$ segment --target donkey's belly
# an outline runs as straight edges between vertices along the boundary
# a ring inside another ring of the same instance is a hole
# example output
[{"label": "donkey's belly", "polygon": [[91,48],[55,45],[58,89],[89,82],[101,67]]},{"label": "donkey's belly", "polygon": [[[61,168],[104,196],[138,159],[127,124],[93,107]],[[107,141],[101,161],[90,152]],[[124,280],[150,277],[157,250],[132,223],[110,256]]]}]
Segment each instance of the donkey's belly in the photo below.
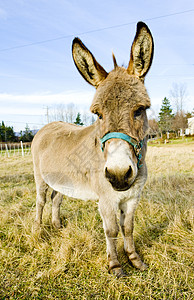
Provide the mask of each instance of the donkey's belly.
[{"label": "donkey's belly", "polygon": [[88,200],[92,200],[97,201],[99,198],[97,194],[89,188],[90,187],[80,185],[72,186],[66,186],[58,184],[56,184],[52,186],[50,185],[53,189],[59,192],[64,195],[69,197],[83,200],[87,201]]},{"label": "donkey's belly", "polygon": [[68,178],[67,177],[65,181],[61,180],[58,181],[48,175],[49,176],[44,176],[44,179],[47,184],[53,189],[68,197],[75,198],[87,201],[88,200],[92,200],[97,201],[99,198],[97,194],[92,190],[88,183],[89,182],[81,183],[74,182]]}]

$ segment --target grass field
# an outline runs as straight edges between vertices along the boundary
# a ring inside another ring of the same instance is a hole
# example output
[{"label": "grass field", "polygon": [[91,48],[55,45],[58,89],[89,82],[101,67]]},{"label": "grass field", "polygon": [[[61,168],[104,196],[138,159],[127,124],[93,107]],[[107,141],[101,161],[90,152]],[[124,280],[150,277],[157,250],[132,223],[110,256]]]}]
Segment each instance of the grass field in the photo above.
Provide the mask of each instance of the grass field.
[{"label": "grass field", "polygon": [[42,230],[38,233],[33,230],[35,214],[35,186],[34,182],[31,156],[19,157],[0,157],[0,299],[194,299],[193,264],[194,255],[193,250],[194,239],[193,232],[193,224],[194,174],[193,170],[194,156],[194,143],[190,142],[185,144],[148,147],[147,161],[149,172],[149,177],[143,192],[141,201],[136,212],[134,236],[137,250],[140,255],[149,266],[146,271],[141,272],[131,267],[123,251],[123,242],[120,234],[118,238],[118,248],[120,260],[124,270],[130,276],[118,280],[107,272],[106,245],[100,216],[96,202],[65,199],[62,204],[61,215],[64,226],[63,230],[57,231],[51,226],[51,200],[47,202],[44,212]]}]

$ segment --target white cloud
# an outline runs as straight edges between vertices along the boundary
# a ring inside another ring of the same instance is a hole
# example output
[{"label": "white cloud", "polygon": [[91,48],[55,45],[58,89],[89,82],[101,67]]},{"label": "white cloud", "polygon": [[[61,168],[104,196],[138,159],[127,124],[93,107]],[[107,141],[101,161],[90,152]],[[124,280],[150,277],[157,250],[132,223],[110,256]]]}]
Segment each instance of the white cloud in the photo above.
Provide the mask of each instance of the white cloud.
[{"label": "white cloud", "polygon": [[[54,94],[47,92],[40,94],[20,94],[22,95],[14,94],[10,94],[4,93],[0,95],[1,115],[4,111],[4,113],[12,113],[10,112],[17,113],[32,114],[36,114],[36,107],[50,106],[58,104],[62,104],[67,105],[70,103],[72,103],[79,107],[85,108],[89,108],[91,104],[93,98],[94,92],[79,92],[69,91],[67,92]],[[25,105],[25,107],[22,106]]]},{"label": "white cloud", "polygon": [[80,111],[82,113],[88,111],[92,101],[94,92],[87,91],[85,92],[80,91],[76,92],[72,91],[67,92],[59,93],[56,94],[48,92],[45,92],[41,94],[12,94],[4,93],[0,94],[0,123],[3,119],[10,126],[14,126],[14,130],[17,131],[23,130],[25,128],[25,124],[28,123],[31,127],[37,125],[38,128],[40,128],[40,124],[46,124],[46,108],[49,107],[49,113],[58,106],[62,104],[66,105],[74,103],[76,111]]},{"label": "white cloud", "polygon": [[[75,104],[75,110],[81,112],[81,114],[87,111],[89,112],[89,108],[93,99],[94,91],[81,91],[77,92],[73,91],[66,91],[68,92],[56,93],[45,92],[41,94],[0,94],[0,121],[3,120],[8,121],[8,125],[13,125],[16,131],[24,130],[26,123],[28,123],[32,129],[37,123],[37,128],[41,128],[40,124],[45,124],[47,120],[46,119],[46,108],[49,107],[49,113],[52,116],[53,111],[62,105],[67,105],[71,103]],[[148,110],[148,114],[149,118],[157,118],[161,102],[161,98],[156,98],[152,101],[154,105]]]}]

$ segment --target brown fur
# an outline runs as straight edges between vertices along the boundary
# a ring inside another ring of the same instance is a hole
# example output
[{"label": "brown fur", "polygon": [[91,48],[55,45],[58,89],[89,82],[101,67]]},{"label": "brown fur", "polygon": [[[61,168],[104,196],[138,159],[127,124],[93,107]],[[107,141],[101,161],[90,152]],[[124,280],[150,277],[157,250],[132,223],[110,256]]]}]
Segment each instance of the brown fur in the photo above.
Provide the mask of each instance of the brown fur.
[{"label": "brown fur", "polygon": [[116,69],[109,73],[107,77],[101,84],[99,89],[97,89],[94,99],[90,108],[92,112],[103,116],[103,124],[101,127],[101,137],[105,135],[108,132],[122,132],[135,138],[138,140],[142,140],[146,136],[148,128],[148,123],[145,112],[141,117],[134,120],[134,112],[141,107],[148,108],[150,107],[150,100],[147,93],[145,87],[141,81],[134,77],[129,75],[126,69],[121,67],[117,67]]},{"label": "brown fur", "polygon": [[[151,34],[148,28],[144,23],[140,22],[137,27],[137,32],[132,46],[131,57],[128,68],[118,67],[114,55],[113,57],[115,69],[108,74],[96,60],[92,54],[78,38],[74,39],[72,49],[75,64],[82,76],[97,89],[91,107],[91,111],[100,117],[92,126],[82,127],[62,122],[53,122],[42,128],[36,135],[32,144],[32,151],[37,192],[36,217],[36,225],[41,225],[43,209],[46,201],[46,193],[49,185],[54,191],[52,195],[52,222],[55,227],[60,227],[60,207],[62,200],[62,194],[75,198],[99,200],[99,209],[102,219],[107,242],[107,250],[109,269],[118,277],[124,275],[118,260],[116,246],[116,238],[118,233],[117,212],[118,207],[121,213],[120,220],[121,229],[124,239],[124,248],[133,265],[141,270],[145,269],[145,265],[141,260],[135,250],[133,239],[133,216],[138,203],[141,192],[147,177],[147,170],[145,161],[146,147],[146,139],[148,125],[146,110],[150,105],[150,100],[143,83],[144,77],[151,65],[153,53],[153,42]],[[142,150],[141,169],[137,168],[137,158],[133,146],[120,139],[112,139],[106,142],[104,152],[101,149],[100,139],[109,132],[122,132],[134,138],[138,141],[144,139],[144,144]]]}]

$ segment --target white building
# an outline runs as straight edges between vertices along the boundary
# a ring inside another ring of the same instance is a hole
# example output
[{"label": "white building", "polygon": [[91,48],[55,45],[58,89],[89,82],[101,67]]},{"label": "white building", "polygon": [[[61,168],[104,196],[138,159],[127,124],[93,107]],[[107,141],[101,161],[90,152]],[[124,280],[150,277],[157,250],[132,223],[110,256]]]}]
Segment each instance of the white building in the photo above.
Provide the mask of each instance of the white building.
[{"label": "white building", "polygon": [[185,130],[185,134],[188,135],[194,135],[194,117],[190,117],[192,118],[188,118],[188,128]]}]

